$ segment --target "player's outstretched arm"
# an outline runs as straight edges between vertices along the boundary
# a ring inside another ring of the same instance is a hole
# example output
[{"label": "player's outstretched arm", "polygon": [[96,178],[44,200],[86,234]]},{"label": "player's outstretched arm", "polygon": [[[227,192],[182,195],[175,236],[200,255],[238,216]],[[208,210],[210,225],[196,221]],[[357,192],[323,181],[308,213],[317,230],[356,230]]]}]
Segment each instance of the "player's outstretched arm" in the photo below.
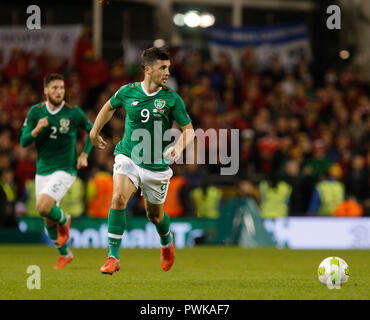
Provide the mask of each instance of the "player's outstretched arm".
[{"label": "player's outstretched arm", "polygon": [[195,135],[192,123],[190,123],[186,125],[181,127],[182,133],[175,145],[167,149],[164,154],[164,158],[168,158],[173,161],[175,161],[180,158],[181,154],[186,147],[194,140]]},{"label": "player's outstretched arm", "polygon": [[100,149],[104,149],[106,147],[106,143],[100,135],[100,133],[105,124],[111,119],[115,111],[110,102],[108,100],[99,112],[94,123],[93,127],[90,132],[89,137],[90,135],[90,139],[94,146]]}]

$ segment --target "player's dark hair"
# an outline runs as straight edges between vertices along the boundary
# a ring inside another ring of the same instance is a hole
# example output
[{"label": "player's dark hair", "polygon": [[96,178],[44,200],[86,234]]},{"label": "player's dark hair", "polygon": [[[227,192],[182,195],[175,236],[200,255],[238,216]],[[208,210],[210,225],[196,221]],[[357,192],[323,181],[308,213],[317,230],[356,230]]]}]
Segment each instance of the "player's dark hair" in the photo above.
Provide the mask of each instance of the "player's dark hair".
[{"label": "player's dark hair", "polygon": [[55,80],[63,80],[64,82],[64,76],[62,74],[54,73],[50,73],[52,74],[48,74],[45,76],[43,81],[44,87],[48,86],[49,83]]},{"label": "player's dark hair", "polygon": [[170,54],[164,49],[155,47],[151,47],[143,51],[141,57],[141,67],[144,69],[146,65],[151,65],[157,60],[170,60]]}]

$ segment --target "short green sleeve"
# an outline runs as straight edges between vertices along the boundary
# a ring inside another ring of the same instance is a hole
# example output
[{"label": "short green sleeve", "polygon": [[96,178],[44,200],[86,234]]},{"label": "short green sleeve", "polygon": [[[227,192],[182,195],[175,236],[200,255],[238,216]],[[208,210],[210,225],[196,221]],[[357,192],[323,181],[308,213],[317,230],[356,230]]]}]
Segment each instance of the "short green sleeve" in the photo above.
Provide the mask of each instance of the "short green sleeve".
[{"label": "short green sleeve", "polygon": [[192,122],[192,121],[188,113],[187,113],[185,105],[182,99],[179,95],[176,94],[177,96],[174,108],[172,112],[172,115],[173,117],[180,127],[184,126]]},{"label": "short green sleeve", "polygon": [[127,85],[126,85],[124,86],[123,86],[111,97],[110,102],[113,108],[116,109],[124,107],[124,90]]}]

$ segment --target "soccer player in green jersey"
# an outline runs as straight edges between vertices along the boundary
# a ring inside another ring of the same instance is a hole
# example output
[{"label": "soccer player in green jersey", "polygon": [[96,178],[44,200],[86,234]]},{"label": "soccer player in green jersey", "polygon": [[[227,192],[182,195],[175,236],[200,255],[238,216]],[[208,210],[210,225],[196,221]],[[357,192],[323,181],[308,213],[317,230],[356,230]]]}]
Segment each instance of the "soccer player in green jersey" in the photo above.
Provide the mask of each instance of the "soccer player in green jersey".
[{"label": "soccer player in green jersey", "polygon": [[20,143],[23,148],[35,142],[38,153],[35,182],[36,196],[36,208],[45,221],[46,228],[50,237],[60,254],[58,261],[54,268],[58,269],[65,268],[68,263],[72,261],[73,256],[67,245],[68,240],[71,217],[60,209],[59,203],[73,183],[77,174],[77,170],[88,165],[88,156],[93,146],[87,134],[84,150],[77,159],[76,146],[78,127],[89,133],[93,126],[81,108],[69,104],[64,101],[65,92],[64,77],[59,74],[49,74],[44,79],[44,93],[47,101],[32,106],[23,125]]},{"label": "soccer player in green jersey", "polygon": [[[126,206],[132,195],[140,188],[144,199],[147,217],[155,226],[160,238],[160,262],[162,269],[166,271],[170,269],[174,262],[175,256],[173,236],[170,230],[170,218],[163,210],[165,200],[172,172],[168,165],[168,161],[175,161],[180,157],[182,152],[194,139],[194,131],[191,121],[181,97],[175,92],[166,86],[169,75],[170,57],[165,50],[153,47],[143,51],[141,61],[145,75],[143,82],[131,83],[121,87],[104,105],[97,116],[90,134],[90,138],[94,146],[101,149],[105,149],[106,143],[100,135],[102,128],[112,117],[116,109],[124,107],[126,111],[125,130],[122,140],[117,144],[114,152],[115,160],[113,171],[114,182],[112,202],[108,218],[108,243],[109,247],[108,260],[99,270],[105,274],[112,274],[120,269],[119,258],[119,250],[126,223]],[[171,142],[163,138],[163,134],[172,127],[175,120],[180,127],[182,132],[175,145],[168,147]]]}]

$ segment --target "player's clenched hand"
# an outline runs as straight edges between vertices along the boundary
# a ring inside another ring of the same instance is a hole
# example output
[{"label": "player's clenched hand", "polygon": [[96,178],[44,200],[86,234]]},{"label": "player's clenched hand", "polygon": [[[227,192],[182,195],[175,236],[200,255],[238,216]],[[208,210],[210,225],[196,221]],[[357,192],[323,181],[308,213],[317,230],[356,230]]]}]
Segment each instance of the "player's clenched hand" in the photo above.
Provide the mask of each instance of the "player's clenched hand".
[{"label": "player's clenched hand", "polygon": [[84,168],[82,167],[87,167],[88,165],[88,154],[84,152],[82,152],[78,158],[77,161],[77,169]]},{"label": "player's clenched hand", "polygon": [[46,115],[45,117],[40,119],[38,122],[36,127],[43,128],[48,126],[49,125],[48,122],[48,118]]},{"label": "player's clenched hand", "polygon": [[40,133],[43,128],[49,126],[48,119],[48,118],[46,115],[45,117],[40,119],[37,124],[35,128],[33,130],[31,134],[35,137]]},{"label": "player's clenched hand", "polygon": [[99,134],[95,135],[91,131],[89,136],[91,141],[94,146],[100,149],[105,149],[107,143]]},{"label": "player's clenched hand", "polygon": [[170,147],[164,152],[163,156],[165,160],[169,160],[169,162],[173,161],[173,162],[179,159],[181,155],[181,152],[177,149],[174,147]]}]

